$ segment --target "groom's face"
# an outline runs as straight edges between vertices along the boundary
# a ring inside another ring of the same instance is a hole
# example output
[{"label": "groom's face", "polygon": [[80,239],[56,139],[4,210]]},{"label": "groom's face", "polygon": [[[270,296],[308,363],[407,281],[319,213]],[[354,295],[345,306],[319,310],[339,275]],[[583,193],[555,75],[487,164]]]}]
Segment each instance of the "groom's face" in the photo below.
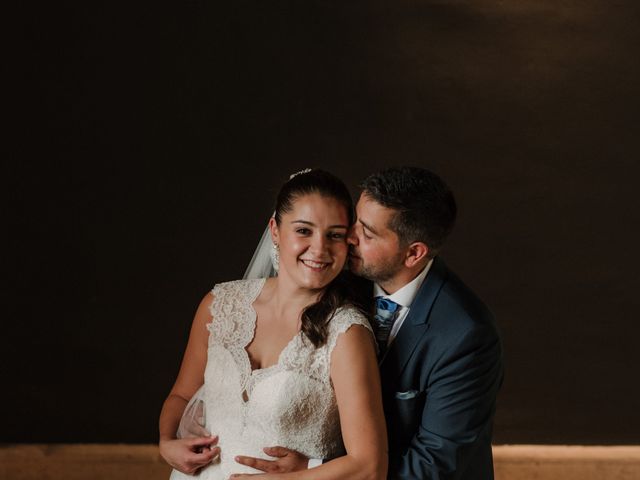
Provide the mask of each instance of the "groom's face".
[{"label": "groom's face", "polygon": [[363,192],[358,202],[356,208],[357,219],[350,232],[348,239],[350,245],[349,260],[349,266],[352,272],[375,282],[382,284],[392,279],[403,268],[404,254],[401,250],[398,235],[388,227],[396,211],[380,204]]}]

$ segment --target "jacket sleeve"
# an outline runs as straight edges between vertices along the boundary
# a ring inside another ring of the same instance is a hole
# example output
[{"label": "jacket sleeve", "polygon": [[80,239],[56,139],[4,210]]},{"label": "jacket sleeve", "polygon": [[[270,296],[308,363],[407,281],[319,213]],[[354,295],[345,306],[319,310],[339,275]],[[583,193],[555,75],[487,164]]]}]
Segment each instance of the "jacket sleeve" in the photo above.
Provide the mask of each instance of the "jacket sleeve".
[{"label": "jacket sleeve", "polygon": [[460,478],[471,459],[481,449],[490,449],[492,423],[497,392],[502,381],[502,350],[499,337],[494,327],[488,324],[465,333],[445,348],[434,366],[426,391],[426,398],[417,432],[412,438],[408,449],[399,460],[399,464],[391,465],[390,478],[401,480],[418,479],[447,480]]}]

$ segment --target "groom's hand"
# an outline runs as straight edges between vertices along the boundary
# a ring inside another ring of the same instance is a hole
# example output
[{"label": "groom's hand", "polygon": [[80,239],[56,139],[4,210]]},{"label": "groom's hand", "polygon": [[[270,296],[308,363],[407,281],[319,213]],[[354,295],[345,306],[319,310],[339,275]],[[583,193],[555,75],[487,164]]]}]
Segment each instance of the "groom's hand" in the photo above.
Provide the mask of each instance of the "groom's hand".
[{"label": "groom's hand", "polygon": [[268,473],[286,473],[308,469],[309,459],[299,452],[282,447],[267,447],[262,450],[268,455],[276,458],[273,460],[267,460],[253,457],[243,456],[235,456],[236,462],[262,471]]}]

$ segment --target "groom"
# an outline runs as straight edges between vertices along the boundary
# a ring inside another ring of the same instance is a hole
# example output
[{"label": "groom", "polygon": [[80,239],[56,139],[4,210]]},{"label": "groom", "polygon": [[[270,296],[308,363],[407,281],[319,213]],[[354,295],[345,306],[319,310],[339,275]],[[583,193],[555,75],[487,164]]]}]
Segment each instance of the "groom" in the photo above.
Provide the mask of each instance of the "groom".
[{"label": "groom", "polygon": [[[375,329],[380,352],[380,369],[389,444],[389,479],[437,479],[488,480],[493,478],[491,439],[496,396],[502,380],[502,351],[499,336],[491,313],[486,307],[443,262],[438,253],[455,222],[456,206],[453,194],[442,180],[430,171],[419,168],[404,167],[388,169],[370,176],[362,183],[362,193],[357,205],[357,221],[350,235],[350,267],[352,272],[373,282],[372,295],[376,304]],[[299,453],[279,447],[264,449],[276,459],[271,461],[239,456],[239,462],[267,472],[286,472],[307,468],[313,464]]]}]

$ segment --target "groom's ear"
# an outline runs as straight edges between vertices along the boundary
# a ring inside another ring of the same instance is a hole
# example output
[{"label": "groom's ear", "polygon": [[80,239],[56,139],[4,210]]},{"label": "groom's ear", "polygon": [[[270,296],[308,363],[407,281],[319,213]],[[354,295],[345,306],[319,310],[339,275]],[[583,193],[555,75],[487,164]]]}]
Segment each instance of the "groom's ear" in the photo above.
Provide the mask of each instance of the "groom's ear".
[{"label": "groom's ear", "polygon": [[277,223],[274,217],[271,217],[269,221],[269,227],[271,235],[272,241],[275,245],[279,244],[279,232],[278,228]]},{"label": "groom's ear", "polygon": [[404,263],[407,268],[412,268],[422,261],[427,258],[429,250],[428,246],[422,242],[414,242],[407,247]]}]

